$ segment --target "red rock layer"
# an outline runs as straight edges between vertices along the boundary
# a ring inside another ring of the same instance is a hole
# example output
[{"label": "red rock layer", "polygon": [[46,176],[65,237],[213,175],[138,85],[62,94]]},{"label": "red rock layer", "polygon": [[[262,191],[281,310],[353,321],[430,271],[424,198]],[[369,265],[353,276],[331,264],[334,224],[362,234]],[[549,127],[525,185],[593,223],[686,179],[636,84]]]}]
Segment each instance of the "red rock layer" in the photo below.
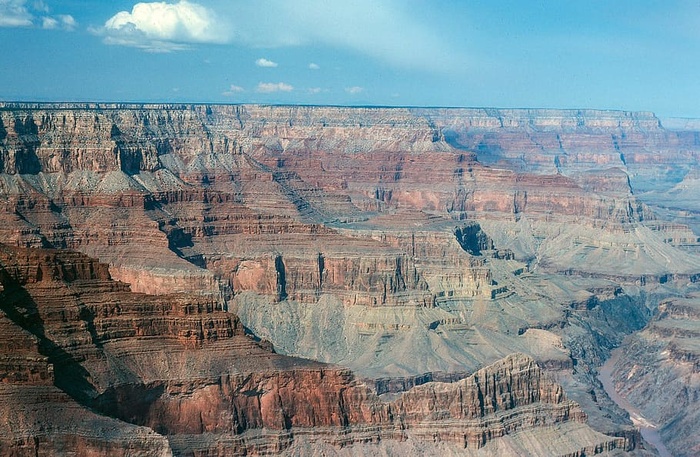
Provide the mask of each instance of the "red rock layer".
[{"label": "red rock layer", "polygon": [[[171,437],[181,453],[194,451],[185,444],[192,439],[200,450],[203,436],[210,436],[213,453],[221,440],[233,441],[227,455],[240,455],[265,449],[282,450],[291,443],[276,441],[286,433],[300,434],[339,446],[384,439],[403,440],[409,435],[420,440],[448,442],[475,449],[498,437],[524,429],[571,421],[584,422],[586,417],[577,405],[565,398],[561,387],[545,377],[531,358],[515,354],[454,384],[431,383],[416,387],[392,402],[382,401],[346,369],[283,356],[248,336],[236,317],[221,310],[207,299],[178,295],[157,297],[131,293],[125,285],[110,280],[106,266],[80,254],[53,250],[22,249],[0,246],[3,339],[0,343],[4,399],[0,404],[9,414],[0,440],[9,455],[23,455],[38,448],[48,455],[59,455],[69,445],[92,453],[97,445],[107,455],[122,455],[112,447],[130,445],[142,455],[165,455],[167,451],[154,433],[125,423],[144,426]],[[96,417],[51,384],[52,382],[86,406],[120,420],[116,437],[100,438],[102,425],[115,420]],[[629,447],[624,439],[609,439],[607,447]],[[87,417],[93,417],[96,429],[86,425],[71,433]],[[280,431],[266,439],[260,437],[259,430]],[[126,437],[121,430],[137,430]],[[62,416],[43,409],[48,405]]]},{"label": "red rock layer", "polygon": [[[51,264],[62,257],[43,261],[15,253],[9,269],[37,269],[31,274],[12,273],[16,284],[5,293],[14,321],[33,336],[54,368],[55,382],[83,402],[135,423],[199,433],[204,430],[246,429],[248,422],[259,426],[263,412],[256,410],[257,392],[237,378],[241,373],[273,373],[297,364],[306,371],[308,363],[276,356],[245,336],[238,320],[222,311],[226,303],[236,306],[250,295],[282,310],[328,302],[346,307],[396,307],[370,311],[376,318],[353,322],[354,328],[381,341],[383,328],[403,333],[410,328],[429,336],[448,325],[465,332],[484,329],[478,344],[508,346],[502,336],[527,327],[551,328],[573,322],[546,289],[532,288],[527,265],[512,260],[515,255],[548,272],[597,276],[618,281],[697,281],[695,260],[680,256],[669,244],[694,244],[687,230],[654,221],[654,214],[634,195],[632,177],[649,175],[648,163],[672,165],[697,159],[697,141],[664,130],[650,113],[536,110],[432,110],[239,106],[148,105],[36,105],[0,104],[0,239],[11,245],[75,249],[109,264],[109,274],[139,292],[169,294],[161,299],[135,294],[105,278],[102,269],[75,281]],[[451,370],[479,359],[460,350],[473,342],[456,333],[446,336],[460,352],[446,355]],[[16,379],[49,379],[39,364]],[[235,404],[224,392],[251,392],[250,403]],[[565,298],[582,311],[594,306],[584,299]],[[422,323],[404,316],[431,308]],[[287,423],[284,413],[267,416],[271,424]],[[513,277],[525,273],[530,279],[514,286]],[[214,406],[202,412],[198,395]],[[379,313],[398,317],[385,325]],[[555,362],[568,367],[565,354]],[[173,292],[198,292],[198,298]],[[62,324],[45,330],[44,322]],[[539,301],[549,310],[540,315]],[[315,331],[328,324],[313,322]],[[376,440],[378,432],[362,432]],[[463,221],[476,218],[481,226]]]},{"label": "red rock layer", "polygon": [[[258,188],[277,187],[291,197],[295,195],[311,204],[311,210],[325,212],[313,204],[328,205],[328,199],[359,192],[372,201],[411,205],[420,209],[464,211],[542,212],[537,199],[556,202],[539,191],[542,184],[556,189],[558,201],[576,199],[557,208],[565,214],[579,214],[582,208],[589,217],[610,216],[596,207],[607,208],[611,203],[586,199],[575,182],[559,177],[517,175],[486,169],[473,159],[483,143],[463,145],[471,152],[453,149],[445,140],[443,132],[461,124],[469,135],[487,130],[497,150],[514,150],[534,156],[545,146],[538,146],[531,130],[544,129],[542,134],[558,138],[551,146],[561,152],[587,148],[603,155],[626,148],[627,143],[613,143],[611,135],[642,138],[632,145],[654,143],[673,135],[662,130],[653,116],[641,113],[601,112],[583,114],[571,111],[489,113],[481,110],[426,111],[422,110],[231,106],[150,106],[125,108],[106,106],[91,110],[51,109],[51,105],[37,109],[9,106],[0,112],[5,133],[0,157],[4,173],[17,174],[92,172],[99,174],[121,172],[131,176],[141,172],[169,172],[180,178],[154,187],[146,182],[128,184],[132,191],[162,191],[184,189],[186,184],[215,187],[228,181],[258,181]],[[95,182],[84,181],[82,186],[70,181],[54,184],[93,194]],[[508,131],[525,137],[524,144],[509,142]],[[324,204],[312,198],[319,188],[326,192]],[[569,145],[561,138],[566,135],[573,139]],[[531,187],[514,194],[516,188]]]},{"label": "red rock layer", "polygon": [[[624,231],[655,216],[631,194],[626,171],[593,170],[576,176],[532,174],[528,170],[490,168],[475,160],[485,149],[503,151],[504,159],[519,154],[530,162],[555,150],[559,161],[590,162],[582,155],[594,150],[598,161],[625,153],[628,161],[663,143],[670,148],[692,148],[658,126],[658,120],[649,113],[537,110],[431,110],[295,107],[173,105],[41,105],[3,104],[0,108],[0,187],[3,240],[16,245],[76,249],[110,264],[111,274],[142,293],[197,292],[228,299],[233,291],[251,291],[305,301],[325,291],[336,294],[344,304],[431,306],[442,291],[429,291],[428,281],[404,253],[377,243],[353,243],[328,228],[328,224],[351,223],[386,214],[421,211],[452,220],[466,217],[515,221],[524,216],[531,220],[572,221],[578,225]],[[470,271],[464,281],[475,284],[465,295],[490,297],[492,291],[483,271]],[[373,280],[359,282],[357,270],[373,271]],[[457,283],[454,271],[437,282]],[[285,266],[285,285],[280,283],[280,266]],[[335,250],[332,246],[352,246],[351,251]],[[372,260],[363,257],[369,250],[376,254]],[[320,257],[326,262],[323,271],[318,270]],[[401,217],[385,221],[394,226]]]}]

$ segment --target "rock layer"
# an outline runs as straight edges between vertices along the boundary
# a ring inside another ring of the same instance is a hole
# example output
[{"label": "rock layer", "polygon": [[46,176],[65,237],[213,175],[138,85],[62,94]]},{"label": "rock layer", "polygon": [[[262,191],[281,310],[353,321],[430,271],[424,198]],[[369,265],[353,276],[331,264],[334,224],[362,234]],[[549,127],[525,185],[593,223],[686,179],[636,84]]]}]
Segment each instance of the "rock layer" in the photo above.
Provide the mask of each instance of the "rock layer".
[{"label": "rock layer", "polygon": [[700,308],[700,296],[696,293],[686,297],[664,301],[659,305],[658,314],[643,331],[631,336],[621,349],[623,355],[614,366],[612,375],[617,390],[659,428],[659,434],[674,456],[692,456],[700,452],[700,441],[695,431],[700,420],[698,405],[700,401]]},{"label": "rock layer", "polygon": [[[286,354],[347,365],[366,378],[414,379],[427,373],[472,373],[515,352],[524,352],[550,371],[584,408],[596,430],[627,437],[627,448],[635,447],[638,436],[596,383],[595,370],[622,338],[644,326],[659,299],[686,292],[700,277],[697,237],[685,223],[695,220],[665,203],[691,187],[700,147],[693,133],[666,130],[652,114],[602,111],[361,108],[175,105],[63,104],[1,104],[0,109],[0,238],[10,246],[76,250],[100,261],[46,250],[14,254],[7,268],[16,284],[6,291],[13,321],[37,339],[41,354],[54,369],[54,382],[83,404],[168,435],[175,448],[215,452],[205,433],[215,434],[221,448],[277,450],[329,445],[328,439],[312,438],[319,427],[349,427],[352,443],[399,435],[413,446],[424,446],[397,431],[403,422],[359,422],[351,427],[348,418],[321,419],[307,410],[284,414],[299,398],[255,406],[261,395],[239,373],[267,386],[269,374],[279,382],[305,386],[322,378],[334,385],[310,407],[338,411],[336,387],[347,381],[359,393],[347,370],[275,355],[245,335],[245,327]],[[50,383],[41,358],[6,362],[9,379]],[[505,426],[488,418],[486,447],[517,446],[507,438],[523,432],[541,447],[544,440],[524,430],[490,442]],[[600,436],[586,430],[567,449],[573,454],[596,448]],[[412,417],[425,414],[373,399],[374,410]],[[480,441],[471,424],[467,435],[445,439],[464,452],[463,442]],[[99,287],[66,276],[87,274],[72,263],[88,265]],[[42,297],[41,312],[21,305],[26,295]],[[66,323],[49,334],[38,329],[59,315]],[[132,291],[166,296],[133,295],[124,284],[108,281],[107,275],[130,285]],[[238,389],[251,395],[234,401],[229,393]],[[213,406],[207,412],[198,410],[202,398]],[[277,429],[272,439],[259,430]],[[300,426],[307,441],[294,438]]]},{"label": "rock layer", "polygon": [[[449,443],[463,449],[479,449],[494,439],[525,430],[587,420],[577,404],[567,400],[561,387],[546,377],[531,358],[514,354],[455,383],[429,383],[412,389],[392,401],[383,401],[345,369],[275,354],[268,346],[247,336],[236,316],[224,312],[202,298],[179,296],[152,296],[130,293],[125,285],[111,280],[105,265],[79,254],[65,251],[11,248],[3,245],[0,249],[3,336],[1,360],[5,419],[1,442],[7,455],[27,455],[32,452],[58,456],[67,449],[116,455],[169,455],[170,449],[153,429],[173,442],[177,454],[214,451],[225,441],[226,455],[241,455],[269,450],[282,451],[293,444],[297,433],[310,440],[342,447],[365,443],[412,440]],[[600,436],[600,450],[629,449],[632,445],[624,439]],[[107,436],[102,430],[108,426],[115,429]],[[98,416],[86,408],[120,420]],[[77,423],[89,424],[76,431]]]}]

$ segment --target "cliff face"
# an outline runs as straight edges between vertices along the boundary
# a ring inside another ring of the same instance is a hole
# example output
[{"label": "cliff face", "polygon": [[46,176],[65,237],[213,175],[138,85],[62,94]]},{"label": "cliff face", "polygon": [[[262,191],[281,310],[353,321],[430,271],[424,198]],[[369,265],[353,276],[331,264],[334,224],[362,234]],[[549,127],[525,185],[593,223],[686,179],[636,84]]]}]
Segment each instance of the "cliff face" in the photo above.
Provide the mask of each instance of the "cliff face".
[{"label": "cliff face", "polygon": [[[393,401],[383,401],[345,369],[275,354],[270,348],[246,335],[238,319],[200,298],[181,296],[151,296],[131,293],[126,286],[110,279],[105,265],[76,253],[12,248],[2,245],[0,251],[2,334],[0,361],[4,420],[0,426],[0,442],[5,455],[59,455],[66,450],[107,455],[170,455],[170,446],[160,434],[172,441],[177,455],[202,450],[208,444],[215,453],[221,439],[231,441],[225,455],[245,455],[269,447],[282,451],[293,444],[295,433],[343,448],[357,443],[412,439],[446,442],[461,448],[478,449],[496,438],[536,427],[585,421],[586,416],[575,403],[567,400],[561,387],[546,377],[531,358],[515,354],[454,384],[433,383],[414,388]],[[598,446],[605,449],[629,449],[627,440],[600,436]],[[272,432],[266,440],[256,436],[260,428]],[[106,436],[101,429],[108,425],[113,431]]]},{"label": "cliff face", "polygon": [[700,336],[700,296],[696,293],[684,298],[676,298],[660,303],[658,313],[644,330],[632,336],[622,347],[623,355],[614,366],[613,377],[617,390],[659,428],[661,437],[673,455],[692,456],[700,452],[700,440],[695,432],[700,416],[698,405],[700,397],[700,348],[697,343]]},{"label": "cliff face", "polygon": [[[434,414],[418,403],[380,402],[358,386],[348,371],[274,355],[244,335],[244,328],[272,342],[279,352],[347,366],[368,378],[430,379],[472,373],[515,352],[523,352],[556,374],[570,396],[583,405],[597,430],[628,437],[627,448],[637,439],[623,413],[609,402],[595,380],[595,369],[625,335],[644,327],[657,298],[683,293],[699,279],[698,237],[692,232],[693,212],[661,206],[678,194],[691,195],[699,145],[691,133],[667,131],[650,113],[542,110],[410,109],[180,105],[1,104],[0,113],[0,239],[14,248],[73,250],[99,260],[53,251],[16,251],[5,266],[18,294],[6,306],[19,306],[15,324],[36,337],[42,354],[54,368],[54,382],[85,406],[168,435],[173,448],[215,453],[206,433],[216,434],[222,456],[229,449],[302,449],[333,444],[330,438],[291,439],[290,428],[350,427],[354,447],[363,433],[369,442],[396,435],[419,447],[417,417],[449,415],[469,431],[439,438],[463,451],[464,442],[489,447],[497,435],[514,453],[527,452],[508,439],[520,432],[546,448],[544,434],[494,422],[484,414],[477,433],[464,414],[448,408]],[[298,411],[293,392],[263,397],[263,392],[285,390],[281,386],[323,385],[324,392],[308,410]],[[7,376],[51,384],[42,358]],[[600,436],[588,429],[568,446],[572,453],[598,445]],[[472,393],[420,391],[452,404]],[[58,316],[67,321],[50,335],[39,328]],[[45,300],[36,310],[18,305],[27,295]],[[350,419],[349,404],[379,416]],[[496,397],[496,405],[519,386],[507,384]],[[261,437],[261,428],[278,430],[274,443]],[[580,416],[548,409],[548,417]],[[87,277],[102,285],[80,288]],[[484,411],[503,411],[484,404]]]},{"label": "cliff face", "polygon": [[630,173],[634,184],[642,182],[652,170],[649,164],[672,164],[683,163],[687,173],[688,165],[697,163],[697,141],[686,132],[670,131],[663,128],[661,121],[650,112],[630,112],[591,110],[452,110],[426,111],[425,114],[446,127],[445,136],[457,147],[477,151],[481,162],[497,162],[506,167],[518,166],[523,170],[532,170],[542,173],[560,172],[564,174],[576,176],[578,172],[598,168],[617,168],[642,172],[642,176]]},{"label": "cliff face", "polygon": [[[600,261],[584,256],[573,262],[562,262],[548,252],[563,249],[545,232],[552,222],[572,222],[594,235],[580,242],[595,249],[597,255],[620,255],[630,244],[640,246],[646,271],[627,266],[622,274],[661,274],[659,248],[647,249],[648,235],[629,228],[654,219],[653,213],[632,195],[628,176],[639,175],[619,167],[616,172],[601,171],[582,158],[571,160],[586,173],[531,174],[539,157],[551,149],[541,135],[559,137],[558,152],[568,154],[585,149],[601,155],[647,154],[662,143],[666,149],[681,146],[651,115],[645,113],[505,110],[432,110],[236,106],[4,105],[0,111],[3,136],[0,146],[0,193],[5,196],[3,238],[17,245],[74,248],[110,263],[113,274],[145,292],[199,290],[220,296],[222,287],[205,263],[229,250],[220,246],[235,243],[236,235],[248,235],[239,250],[254,250],[255,261],[269,271],[270,258],[304,242],[298,236],[326,231],[330,223],[370,220],[377,214],[394,214],[408,209],[439,214],[448,219],[474,218],[500,221],[492,236],[507,236],[521,258],[537,256],[554,270],[576,269],[598,273]],[[277,288],[277,278],[246,274],[227,277],[228,282],[266,293]],[[524,169],[514,170],[515,157],[504,153],[504,168],[485,167],[484,147],[523,156]],[[673,254],[679,259],[670,270],[684,272],[698,268],[697,261]],[[597,240],[611,231],[627,238],[609,248]],[[454,136],[459,131],[468,138],[487,134],[493,145],[473,144]],[[527,219],[531,227],[512,238],[513,223]],[[272,237],[286,234],[277,251],[269,249]],[[373,294],[357,299],[368,303],[388,301]],[[389,251],[379,263],[393,263],[398,253]],[[522,237],[545,238],[543,245],[530,245]],[[383,278],[380,289],[403,287]],[[672,161],[672,154],[657,154],[657,160]],[[239,256],[233,260],[233,268],[248,260]],[[386,220],[380,226],[401,224],[399,220]],[[510,141],[512,134],[524,137],[522,142]],[[629,138],[628,142],[613,142],[615,136]],[[347,244],[341,239],[330,241],[333,246]],[[300,271],[294,278],[313,277]],[[300,289],[314,289],[307,281]],[[431,301],[418,295],[417,302]]]},{"label": "cliff face", "polygon": [[[96,414],[57,386],[66,382],[66,368],[73,370],[76,364],[60,345],[46,337],[44,323],[37,314],[36,304],[25,288],[18,288],[17,284],[60,281],[65,277],[72,281],[91,276],[98,286],[101,277],[107,277],[107,268],[80,255],[58,255],[54,252],[18,252],[1,245],[0,280],[2,284],[0,315],[0,409],[2,418],[0,422],[0,453],[10,456],[61,455],[71,452],[83,455],[145,456],[160,457],[172,455],[166,439],[147,428],[135,426],[106,416]],[[77,310],[60,306],[51,317],[56,320],[53,326],[60,326],[62,320]],[[52,293],[47,299],[59,302],[70,301],[70,297],[54,297]],[[82,335],[73,335],[72,341],[80,341]],[[10,256],[20,255],[8,263]],[[62,367],[56,369],[57,359]]]},{"label": "cliff face", "polygon": [[[693,197],[697,192],[697,171],[700,158],[700,140],[696,123],[689,121],[680,123],[669,120],[669,130],[651,113],[586,110],[482,110],[425,110],[421,112],[441,127],[446,141],[457,148],[475,152],[480,163],[524,173],[567,176],[588,192],[607,195],[623,195],[632,191],[638,201],[650,206],[656,214],[668,220],[692,227],[697,234],[699,226],[697,202]],[[696,236],[691,245],[698,243]]]}]

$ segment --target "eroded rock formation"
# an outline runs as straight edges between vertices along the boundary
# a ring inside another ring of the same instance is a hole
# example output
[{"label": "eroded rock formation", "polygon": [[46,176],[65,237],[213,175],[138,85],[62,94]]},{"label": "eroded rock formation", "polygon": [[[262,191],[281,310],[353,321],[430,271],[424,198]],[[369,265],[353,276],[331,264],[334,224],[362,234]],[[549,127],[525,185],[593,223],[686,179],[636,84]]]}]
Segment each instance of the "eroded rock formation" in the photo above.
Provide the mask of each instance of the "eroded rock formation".
[{"label": "eroded rock formation", "polygon": [[658,308],[658,314],[643,331],[631,336],[622,349],[622,355],[614,366],[613,377],[617,390],[623,395],[660,429],[660,435],[673,455],[692,456],[700,452],[700,439],[695,431],[700,420],[700,414],[697,407],[700,396],[700,347],[698,343],[700,336],[700,297],[697,293],[686,297],[663,301]]},{"label": "eroded rock formation", "polygon": [[[293,444],[295,433],[339,448],[367,442],[418,440],[445,442],[463,449],[479,449],[496,438],[537,427],[586,421],[586,416],[575,403],[567,400],[561,387],[546,377],[531,358],[516,353],[455,383],[431,383],[412,389],[391,402],[380,399],[346,369],[276,354],[269,347],[247,335],[237,318],[201,298],[182,296],[153,296],[131,293],[126,285],[110,280],[106,266],[82,255],[63,251],[1,247],[0,254],[2,349],[0,356],[4,418],[0,443],[7,455],[59,455],[66,451],[115,455],[169,455],[171,446],[152,429],[170,439],[177,454],[204,452],[207,445],[215,454],[223,439],[226,443],[225,455],[242,455],[269,450],[283,451]],[[601,450],[628,449],[632,446],[625,439],[599,436]],[[270,435],[265,440],[259,437],[261,429]],[[115,429],[108,434],[103,433],[106,426]]]},{"label": "eroded rock formation", "polygon": [[[0,238],[14,254],[5,271],[20,285],[6,290],[11,321],[37,338],[40,357],[12,376],[37,382],[50,379],[43,365],[54,366],[54,383],[79,403],[166,435],[175,452],[226,453],[228,449],[309,453],[389,439],[420,453],[434,424],[406,426],[427,411],[424,406],[401,406],[417,392],[452,399],[460,385],[417,387],[392,402],[376,400],[347,370],[277,355],[245,335],[244,326],[282,353],[350,367],[366,379],[386,378],[389,385],[419,385],[415,380],[475,372],[519,351],[545,368],[584,409],[594,430],[565,421],[574,436],[565,453],[604,451],[599,431],[626,439],[613,446],[637,452],[639,440],[624,413],[610,402],[596,379],[596,369],[625,335],[643,328],[659,300],[693,290],[700,275],[695,213],[671,206],[675,194],[691,200],[700,145],[695,134],[665,129],[653,114],[597,111],[284,107],[250,106],[61,104],[1,104],[0,115]],[[450,431],[441,441],[465,454],[464,443],[480,443],[492,453],[548,452],[546,432],[510,429],[488,418],[467,425],[461,415],[457,421],[467,432]],[[273,382],[298,386],[322,383],[330,384],[309,411],[294,410],[298,397],[268,401],[265,411],[249,404],[263,401],[249,381],[279,390]],[[340,413],[338,387],[362,397],[355,406],[392,415],[392,419],[352,421]],[[314,427],[343,427],[346,443],[317,435]],[[67,323],[50,336],[37,329],[59,314]],[[42,312],[21,307],[20,301],[36,294],[46,301]],[[86,288],[67,274],[87,275],[102,285]],[[524,432],[534,447],[525,449],[508,437]],[[324,408],[337,413],[334,419],[315,417],[315,410]],[[61,255],[56,249],[78,251],[100,262],[75,254]],[[71,356],[64,360],[59,350],[67,341]],[[575,417],[548,408],[544,415]],[[213,406],[207,411],[198,410],[202,398]],[[234,401],[231,392],[251,393]],[[50,251],[12,251],[20,247]]]}]

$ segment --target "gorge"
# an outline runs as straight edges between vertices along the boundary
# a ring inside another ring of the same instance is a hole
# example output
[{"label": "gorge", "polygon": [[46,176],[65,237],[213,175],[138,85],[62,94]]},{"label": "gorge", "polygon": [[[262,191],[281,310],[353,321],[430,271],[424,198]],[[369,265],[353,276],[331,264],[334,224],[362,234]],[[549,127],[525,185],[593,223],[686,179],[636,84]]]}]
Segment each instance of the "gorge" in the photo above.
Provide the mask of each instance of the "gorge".
[{"label": "gorge", "polygon": [[675,456],[696,455],[700,450],[697,409],[700,392],[700,290],[700,209],[696,199],[700,173],[700,131],[667,129],[653,113],[613,111],[315,107],[311,106],[76,104],[0,103],[0,360],[1,398],[0,449],[4,455],[59,455],[76,448],[86,455],[572,455],[655,455],[623,409],[610,399],[597,375],[615,347],[620,355],[609,373],[616,390],[657,424],[662,441]]}]

